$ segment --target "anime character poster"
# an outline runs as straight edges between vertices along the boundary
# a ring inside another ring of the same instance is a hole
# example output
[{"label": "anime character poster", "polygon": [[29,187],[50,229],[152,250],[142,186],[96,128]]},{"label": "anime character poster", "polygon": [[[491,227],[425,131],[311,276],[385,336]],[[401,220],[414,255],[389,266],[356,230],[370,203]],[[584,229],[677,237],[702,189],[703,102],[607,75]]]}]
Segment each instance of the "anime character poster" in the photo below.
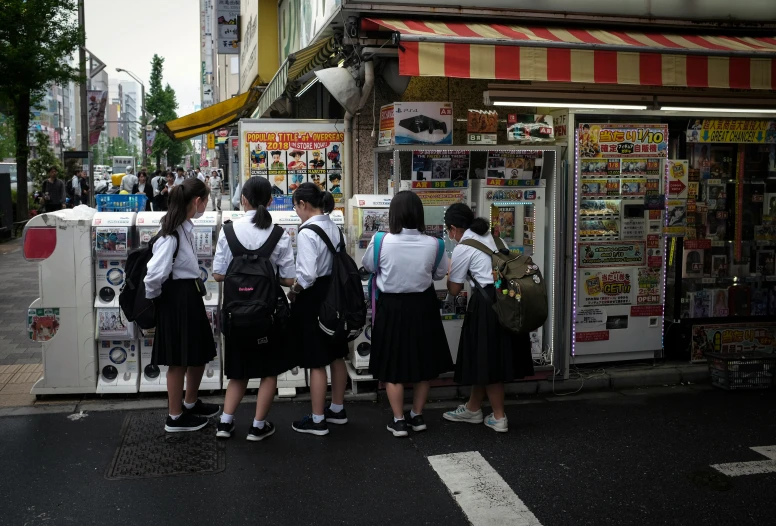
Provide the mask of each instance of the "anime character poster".
[{"label": "anime character poster", "polygon": [[43,342],[51,340],[55,335],[59,327],[60,311],[58,308],[39,308],[35,309],[28,309],[27,324],[28,338],[33,341],[38,342]]}]

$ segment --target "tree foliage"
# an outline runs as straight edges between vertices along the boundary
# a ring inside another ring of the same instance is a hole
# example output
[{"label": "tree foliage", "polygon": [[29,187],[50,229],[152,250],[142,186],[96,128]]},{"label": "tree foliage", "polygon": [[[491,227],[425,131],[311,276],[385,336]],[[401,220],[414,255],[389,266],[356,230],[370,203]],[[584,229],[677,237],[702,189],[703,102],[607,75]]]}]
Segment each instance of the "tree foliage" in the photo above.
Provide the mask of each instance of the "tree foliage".
[{"label": "tree foliage", "polygon": [[[154,124],[159,130],[167,122],[178,118],[177,112],[178,104],[175,91],[169,84],[163,85],[163,74],[164,58],[155,54],[151,63],[152,67],[150,81],[150,88],[146,98],[146,111],[156,117]],[[161,158],[165,156],[170,167],[179,164],[187,150],[185,144],[173,141],[165,134],[158,131],[152,149],[152,155],[156,160],[157,168],[161,168]]]},{"label": "tree foliage", "polygon": [[44,180],[48,178],[48,170],[51,166],[55,166],[58,170],[58,177],[64,179],[66,175],[61,164],[60,160],[51,147],[49,135],[41,131],[35,132],[36,158],[29,161],[29,173],[32,178],[35,189],[40,189]]},{"label": "tree foliage", "polygon": [[27,143],[31,109],[42,101],[46,87],[52,84],[64,84],[70,81],[81,82],[78,70],[70,65],[69,59],[84,40],[84,35],[77,22],[77,0],[3,0],[0,10],[0,100],[4,107],[4,112],[14,118],[19,202],[21,218],[26,216],[29,147]]},{"label": "tree foliage", "polygon": [[12,117],[8,117],[0,114],[0,160],[7,158],[15,158],[16,147],[15,140],[15,135],[14,122]]}]

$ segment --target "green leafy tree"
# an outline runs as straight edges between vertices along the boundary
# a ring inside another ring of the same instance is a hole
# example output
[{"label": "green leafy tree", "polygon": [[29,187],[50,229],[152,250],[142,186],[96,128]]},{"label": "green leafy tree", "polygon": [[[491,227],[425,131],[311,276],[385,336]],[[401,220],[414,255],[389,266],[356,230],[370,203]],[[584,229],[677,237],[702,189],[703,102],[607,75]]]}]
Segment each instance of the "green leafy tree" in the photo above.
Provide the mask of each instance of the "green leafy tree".
[{"label": "green leafy tree", "polygon": [[[156,117],[154,124],[160,129],[167,122],[178,118],[176,111],[178,107],[176,93],[169,84],[163,86],[163,74],[164,58],[154,54],[151,64],[152,68],[149,84],[150,88],[146,97],[146,109],[148,113]],[[175,165],[180,163],[186,151],[185,144],[173,141],[164,133],[158,131],[152,148],[152,155],[156,160],[156,168],[161,169],[161,158],[166,156],[168,164]]]},{"label": "green leafy tree", "polygon": [[[48,178],[48,170],[51,166],[55,166],[58,170],[58,177],[64,180],[66,175],[61,164],[60,160],[51,148],[49,135],[41,131],[35,131],[36,157],[29,161],[29,174],[33,177],[34,188],[40,189],[44,180]],[[16,189],[21,189],[20,182]],[[20,215],[20,217],[26,217],[26,214]],[[18,195],[21,197],[21,190]]]},{"label": "green leafy tree", "polygon": [[0,160],[7,158],[15,158],[16,149],[14,123],[12,118],[0,114]]},{"label": "green leafy tree", "polygon": [[46,87],[52,84],[64,84],[70,81],[82,82],[78,69],[70,65],[70,58],[84,40],[84,34],[77,24],[77,0],[3,0],[0,10],[0,102],[3,106],[0,111],[13,117],[18,181],[18,213],[20,217],[27,217],[27,191],[29,146],[28,137],[30,110],[42,101]]},{"label": "green leafy tree", "polygon": [[108,138],[108,146],[106,152],[106,157],[109,159],[115,156],[129,156],[133,155],[133,148],[130,148],[124,140],[120,137],[114,138]]}]

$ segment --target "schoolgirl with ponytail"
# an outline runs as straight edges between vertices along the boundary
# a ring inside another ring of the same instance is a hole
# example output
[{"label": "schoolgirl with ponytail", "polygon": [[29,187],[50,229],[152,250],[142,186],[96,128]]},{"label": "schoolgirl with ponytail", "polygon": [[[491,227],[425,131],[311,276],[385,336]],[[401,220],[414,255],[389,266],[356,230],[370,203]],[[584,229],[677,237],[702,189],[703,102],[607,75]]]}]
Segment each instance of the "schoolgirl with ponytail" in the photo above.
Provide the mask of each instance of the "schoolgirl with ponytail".
[{"label": "schoolgirl with ponytail", "polygon": [[[260,346],[254,330],[241,331],[233,328],[225,338],[225,375],[229,380],[224,405],[224,411],[217,426],[217,438],[230,438],[235,429],[234,414],[245,393],[249,379],[261,378],[254,418],[247,435],[247,440],[259,441],[272,435],[275,431],[274,425],[266,419],[277,387],[277,376],[293,367],[293,356],[273,340]],[[268,242],[277,241],[269,257],[275,272],[279,274],[281,285],[292,286],[296,272],[292,244],[288,233],[283,232],[279,239],[272,236],[274,228],[271,216],[267,208],[272,200],[272,187],[268,179],[261,177],[251,177],[244,183],[240,200],[246,214],[231,224],[237,240],[245,250],[258,250]],[[214,277],[217,282],[224,281],[234,258],[224,226],[220,232],[213,266]]]},{"label": "schoolgirl with ponytail", "polygon": [[[210,192],[202,181],[192,179],[172,188],[169,193],[169,210],[162,219],[160,234],[153,240],[152,249],[153,255],[148,264],[145,280],[146,298],[154,300],[156,321],[152,358],[152,365],[168,365],[167,380],[169,415],[164,429],[169,432],[196,431],[206,426],[210,417],[217,415],[220,410],[218,405],[204,403],[198,399],[198,390],[206,364],[216,356],[215,342],[203,301],[204,289],[194,243],[194,226],[190,219],[201,217],[206,209]],[[183,397],[185,375],[186,391]]]},{"label": "schoolgirl with ponytail", "polygon": [[[345,424],[348,420],[343,404],[347,378],[347,370],[343,359],[348,353],[347,343],[336,343],[319,328],[318,313],[328,291],[334,258],[321,234],[326,237],[334,247],[338,246],[343,234],[328,215],[334,208],[333,194],[322,190],[313,183],[308,182],[300,185],[293,194],[294,209],[302,222],[297,237],[296,279],[288,295],[292,303],[290,324],[294,332],[291,343],[294,349],[297,365],[311,370],[310,386],[312,413],[293,423],[292,428],[298,432],[321,436],[329,433],[328,424]],[[327,386],[326,366],[331,367],[331,404],[325,405]]]},{"label": "schoolgirl with ponytail", "polygon": [[[491,251],[507,249],[505,243],[499,239],[498,244],[489,231],[489,223],[484,219],[476,217],[466,204],[456,203],[446,209],[444,220],[449,237],[458,243],[452,254],[450,271],[448,277],[448,292],[453,295],[458,295],[464,287],[464,280],[469,279],[472,288],[460,338],[454,378],[457,383],[472,385],[469,401],[442,416],[449,421],[477,424],[483,423],[497,432],[508,432],[508,423],[504,410],[504,382],[533,375],[533,365],[528,334],[517,335],[502,327],[492,306],[496,300],[491,254],[463,243],[467,240],[479,242]],[[494,412],[484,419],[481,407],[486,393]],[[487,298],[476,288],[476,283],[483,289]]]}]

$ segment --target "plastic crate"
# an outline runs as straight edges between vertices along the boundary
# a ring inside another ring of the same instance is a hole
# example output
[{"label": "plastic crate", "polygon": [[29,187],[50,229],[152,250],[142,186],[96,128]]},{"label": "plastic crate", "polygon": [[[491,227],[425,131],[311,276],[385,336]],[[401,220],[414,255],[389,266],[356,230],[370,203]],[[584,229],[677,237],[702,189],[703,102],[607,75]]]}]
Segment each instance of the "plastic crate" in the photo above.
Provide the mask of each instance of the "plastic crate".
[{"label": "plastic crate", "polygon": [[712,385],[727,390],[746,390],[769,389],[774,386],[774,376],[776,372],[776,355],[758,352],[740,354],[720,353],[705,353],[708,362]]},{"label": "plastic crate", "polygon": [[147,200],[147,196],[142,194],[99,194],[95,196],[97,208],[98,212],[140,212],[145,210]]}]

